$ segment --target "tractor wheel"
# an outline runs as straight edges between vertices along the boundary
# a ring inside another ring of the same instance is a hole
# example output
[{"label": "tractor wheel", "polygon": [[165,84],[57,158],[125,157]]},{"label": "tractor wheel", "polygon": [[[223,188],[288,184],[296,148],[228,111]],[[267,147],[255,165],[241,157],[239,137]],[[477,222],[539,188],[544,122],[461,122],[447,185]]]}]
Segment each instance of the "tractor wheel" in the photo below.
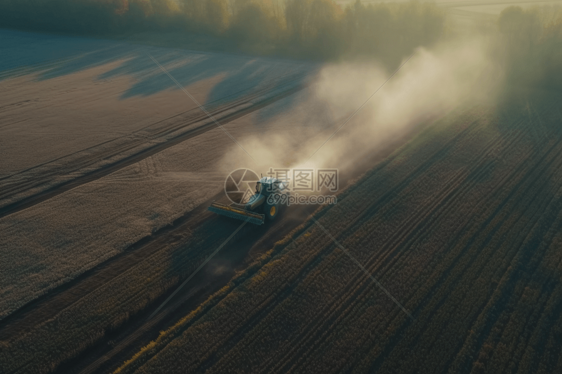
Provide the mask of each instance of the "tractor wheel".
[{"label": "tractor wheel", "polygon": [[267,201],[264,205],[264,210],[263,212],[267,221],[273,221],[279,214],[279,204],[268,204]]}]

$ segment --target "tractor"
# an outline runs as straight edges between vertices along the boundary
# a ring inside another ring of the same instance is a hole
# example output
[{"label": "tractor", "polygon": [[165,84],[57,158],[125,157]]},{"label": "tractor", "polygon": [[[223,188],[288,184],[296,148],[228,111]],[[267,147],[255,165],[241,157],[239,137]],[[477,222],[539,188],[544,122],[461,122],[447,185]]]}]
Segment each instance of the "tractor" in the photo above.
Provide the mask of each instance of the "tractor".
[{"label": "tractor", "polygon": [[[245,203],[233,203],[229,205],[214,202],[209,206],[208,210],[215,213],[232,218],[249,222],[257,225],[261,225],[268,221],[274,221],[279,214],[282,205],[283,196],[288,197],[289,192],[286,183],[272,177],[263,177],[256,183],[255,192]],[[268,199],[274,194],[274,198]]]}]

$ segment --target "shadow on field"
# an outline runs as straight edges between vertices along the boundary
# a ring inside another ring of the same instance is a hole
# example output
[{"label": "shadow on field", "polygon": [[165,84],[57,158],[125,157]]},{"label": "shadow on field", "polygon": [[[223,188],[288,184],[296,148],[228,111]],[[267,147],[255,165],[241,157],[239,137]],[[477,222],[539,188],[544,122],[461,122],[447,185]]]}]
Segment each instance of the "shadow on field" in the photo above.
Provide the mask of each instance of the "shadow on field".
[{"label": "shadow on field", "polygon": [[[131,77],[134,83],[122,92],[121,100],[137,96],[150,96],[166,90],[179,90],[176,84],[151,60],[150,56],[154,57],[174,78],[181,86],[186,87],[211,78],[219,78],[219,82],[214,84],[208,95],[207,103],[225,100],[233,100],[253,90],[267,88],[274,89],[288,84],[295,85],[304,83],[307,76],[315,71],[315,65],[309,63],[267,58],[209,52],[200,52],[177,49],[160,48],[115,41],[22,32],[9,30],[0,30],[0,53],[5,56],[0,63],[0,81],[12,77],[36,73],[36,80],[41,81],[57,78],[113,63],[119,64],[98,75],[97,80],[106,80],[126,76]],[[284,103],[290,106],[292,96]]]}]

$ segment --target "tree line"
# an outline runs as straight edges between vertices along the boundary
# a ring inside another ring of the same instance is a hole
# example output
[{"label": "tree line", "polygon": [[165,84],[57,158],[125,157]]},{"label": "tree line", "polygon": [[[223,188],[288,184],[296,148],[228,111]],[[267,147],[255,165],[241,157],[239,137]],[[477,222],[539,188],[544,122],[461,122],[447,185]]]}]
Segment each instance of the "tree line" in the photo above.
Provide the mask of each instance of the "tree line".
[{"label": "tree line", "polygon": [[[178,35],[199,34],[219,39],[230,48],[247,53],[319,60],[366,59],[377,59],[389,68],[396,67],[404,57],[410,55],[417,47],[428,47],[445,38],[448,33],[446,13],[433,3],[422,2],[364,4],[358,0],[345,7],[332,0],[49,0],[2,0],[0,4],[0,27],[99,36],[123,36],[144,32],[172,32]],[[519,83],[562,86],[562,7],[546,6],[525,9],[512,5],[502,12],[492,33],[497,45],[493,48],[495,60],[504,65],[507,76]]]},{"label": "tree line", "polygon": [[51,0],[47,2],[39,0],[5,0],[0,3],[0,25],[19,29],[105,36],[150,31],[181,32],[203,34],[224,39],[244,51],[311,59],[336,59],[344,57],[382,57],[389,62],[398,60],[418,46],[428,46],[437,41],[443,36],[445,28],[445,13],[434,4],[414,1],[408,3],[365,5],[358,0],[352,5],[344,7],[332,0]]}]

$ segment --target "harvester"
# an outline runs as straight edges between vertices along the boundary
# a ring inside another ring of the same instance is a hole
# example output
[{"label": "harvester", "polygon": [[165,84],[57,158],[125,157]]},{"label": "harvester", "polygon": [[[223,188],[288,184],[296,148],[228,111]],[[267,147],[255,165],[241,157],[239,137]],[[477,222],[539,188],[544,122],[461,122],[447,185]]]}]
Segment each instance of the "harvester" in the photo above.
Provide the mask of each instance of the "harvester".
[{"label": "harvester", "polygon": [[[257,182],[254,194],[244,203],[233,203],[229,205],[214,202],[209,206],[208,210],[215,213],[232,218],[249,222],[257,225],[261,225],[268,221],[273,221],[279,214],[281,205],[279,196],[288,195],[288,190],[285,184],[276,178],[268,177],[263,177]],[[268,197],[273,194],[277,195],[275,201],[268,201]]]}]

